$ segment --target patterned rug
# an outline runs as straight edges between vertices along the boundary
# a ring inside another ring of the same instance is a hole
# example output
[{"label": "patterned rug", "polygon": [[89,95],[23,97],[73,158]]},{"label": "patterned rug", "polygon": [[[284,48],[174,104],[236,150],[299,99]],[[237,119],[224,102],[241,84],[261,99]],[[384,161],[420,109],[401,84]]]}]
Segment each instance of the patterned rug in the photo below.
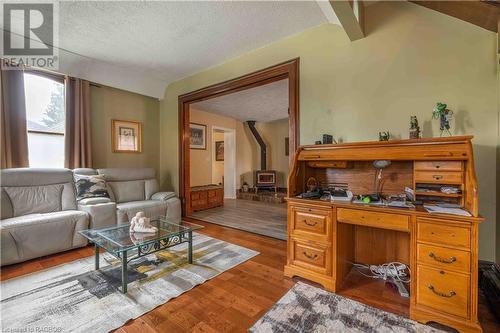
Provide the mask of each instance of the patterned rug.
[{"label": "patterned rug", "polygon": [[0,303],[2,332],[106,332],[119,327],[129,320],[138,317],[177,296],[237,265],[257,255],[258,252],[203,235],[193,233],[193,265],[187,264],[187,242],[133,261],[129,265],[129,275],[128,294],[122,294],[119,290],[121,283],[121,267],[118,261],[109,255],[101,255],[101,268],[98,272],[94,270],[94,256],[86,258],[21,277],[8,280],[1,283],[1,299]]},{"label": "patterned rug", "polygon": [[316,332],[320,333],[333,332],[375,332],[384,333],[395,332],[399,333],[410,332],[428,333],[433,332],[443,332],[429,326],[423,325],[403,317],[374,308],[369,306],[306,284],[298,282],[260,319],[250,328],[249,332],[256,333],[282,333]]}]

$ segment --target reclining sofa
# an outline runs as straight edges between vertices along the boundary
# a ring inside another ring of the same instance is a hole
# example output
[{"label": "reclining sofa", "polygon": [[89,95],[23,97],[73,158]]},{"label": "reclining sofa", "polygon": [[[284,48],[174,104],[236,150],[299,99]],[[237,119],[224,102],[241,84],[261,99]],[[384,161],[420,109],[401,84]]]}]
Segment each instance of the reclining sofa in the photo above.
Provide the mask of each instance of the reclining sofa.
[{"label": "reclining sofa", "polygon": [[[147,217],[167,216],[170,221],[180,222],[181,216],[181,206],[180,201],[173,192],[158,192],[159,188],[154,169],[74,169],[50,169],[21,168],[0,170],[0,178],[1,218],[0,222],[1,262],[2,266],[87,245],[87,240],[77,232],[90,228],[101,228],[126,223],[139,211],[144,211]],[[88,198],[77,200],[74,179],[74,175],[98,175],[104,175],[109,198]]]},{"label": "reclining sofa", "polygon": [[[74,169],[75,175],[102,175],[106,181],[106,185],[110,197],[108,200],[116,204],[116,223],[120,224],[129,223],[132,218],[137,212],[142,211],[149,217],[166,216],[169,220],[178,222],[181,218],[181,203],[174,192],[159,192],[159,185],[155,174],[155,170],[151,168],[139,168],[135,169],[123,168],[111,168],[107,169]],[[96,203],[95,200],[84,199],[79,201],[79,205],[80,209],[91,212]],[[99,198],[99,202],[107,198]]]},{"label": "reclining sofa", "polygon": [[1,171],[1,217],[0,226],[1,248],[1,264],[5,265],[20,262],[34,258],[87,245],[86,239],[79,235],[78,231],[89,228],[89,221],[87,212],[78,210],[75,194],[73,179],[73,173],[67,169],[37,169],[21,168],[19,169],[6,169]]}]

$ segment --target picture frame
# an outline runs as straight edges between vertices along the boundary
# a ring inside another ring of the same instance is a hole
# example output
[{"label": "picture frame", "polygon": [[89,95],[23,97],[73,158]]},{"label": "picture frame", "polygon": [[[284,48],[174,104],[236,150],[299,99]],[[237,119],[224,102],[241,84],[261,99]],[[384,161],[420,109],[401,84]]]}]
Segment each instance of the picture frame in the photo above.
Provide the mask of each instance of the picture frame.
[{"label": "picture frame", "polygon": [[218,161],[224,161],[224,141],[216,141],[215,144],[215,160]]},{"label": "picture frame", "polygon": [[142,153],[142,122],[136,121],[124,120],[112,119],[111,127],[112,143],[112,151],[115,153]]},{"label": "picture frame", "polygon": [[207,127],[206,125],[194,123],[190,123],[190,130],[189,134],[190,144],[190,149],[206,150],[207,148],[207,143],[206,145],[207,137]]}]

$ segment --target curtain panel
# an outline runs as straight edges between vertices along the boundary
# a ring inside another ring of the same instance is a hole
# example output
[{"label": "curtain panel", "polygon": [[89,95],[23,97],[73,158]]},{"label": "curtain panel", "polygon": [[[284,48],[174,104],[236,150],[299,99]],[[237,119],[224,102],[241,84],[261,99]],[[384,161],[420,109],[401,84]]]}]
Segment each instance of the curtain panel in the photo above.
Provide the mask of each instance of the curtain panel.
[{"label": "curtain panel", "polygon": [[24,80],[23,70],[0,70],[0,75],[1,87],[0,91],[1,99],[1,159],[1,168],[16,168],[29,166],[27,125]]},{"label": "curtain panel", "polygon": [[66,112],[65,135],[65,167],[72,169],[77,168],[92,168],[91,127],[90,102],[90,82],[82,79],[67,77],[65,83],[65,100]]}]

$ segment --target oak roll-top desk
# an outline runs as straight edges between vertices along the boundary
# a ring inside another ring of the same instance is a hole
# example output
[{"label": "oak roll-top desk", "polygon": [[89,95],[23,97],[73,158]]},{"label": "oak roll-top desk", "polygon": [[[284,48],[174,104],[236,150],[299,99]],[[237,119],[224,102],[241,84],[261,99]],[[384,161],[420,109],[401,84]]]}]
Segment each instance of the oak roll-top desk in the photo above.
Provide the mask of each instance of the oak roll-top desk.
[{"label": "oak roll-top desk", "polygon": [[[434,321],[454,328],[460,331],[482,331],[477,319],[478,297],[478,224],[483,220],[478,214],[477,180],[475,176],[471,136],[441,138],[302,146],[296,151],[288,179],[288,245],[285,275],[302,277],[320,283],[328,290],[342,293],[343,288],[356,288],[355,283],[349,283],[353,263],[380,264],[395,261],[406,263],[411,270],[410,295],[406,305],[410,318],[423,323]],[[390,208],[346,202],[334,202],[315,199],[298,199],[297,195],[306,191],[307,180],[313,176],[320,184],[345,183],[354,195],[372,193],[376,169],[372,165],[373,160],[389,160],[393,163],[383,170],[382,195],[402,193],[405,187],[412,187],[418,201],[444,201],[459,204],[473,216],[469,217],[445,214],[429,214],[420,204],[413,208]],[[458,193],[445,193],[438,191],[420,191],[420,185],[454,186],[460,189]]]}]

